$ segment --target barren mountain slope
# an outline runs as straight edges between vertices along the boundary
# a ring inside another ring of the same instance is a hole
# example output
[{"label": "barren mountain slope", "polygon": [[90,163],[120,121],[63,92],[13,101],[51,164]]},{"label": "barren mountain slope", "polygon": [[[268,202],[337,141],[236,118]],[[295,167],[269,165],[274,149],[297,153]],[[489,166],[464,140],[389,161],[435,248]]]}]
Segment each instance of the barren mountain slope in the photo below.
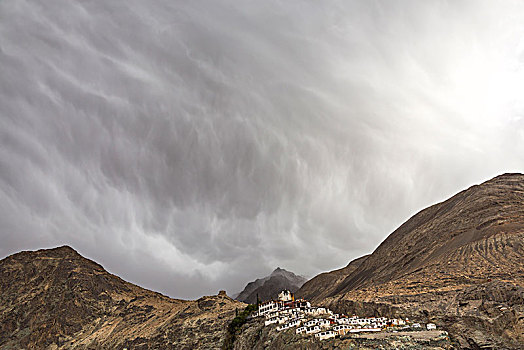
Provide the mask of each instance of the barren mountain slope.
[{"label": "barren mountain slope", "polygon": [[315,302],[319,302],[331,294],[345,278],[358,268],[369,255],[365,255],[350,262],[346,267],[329,272],[322,273],[307,281],[296,293],[296,298],[303,298]]},{"label": "barren mountain slope", "polygon": [[0,261],[0,349],[30,349],[57,348],[126,348],[205,349],[220,348],[227,325],[235,315],[235,309],[245,307],[242,303],[235,301],[223,294],[207,297],[194,301],[176,300],[131,284],[109,273],[96,263],[81,256],[69,246],[59,248],[14,254]]},{"label": "barren mountain slope", "polygon": [[[332,294],[334,295],[369,286],[375,286],[397,280],[407,281],[418,275],[423,275],[435,282],[434,287],[445,288],[469,279],[473,282],[488,278],[509,279],[520,283],[524,281],[523,259],[524,207],[524,175],[516,174],[505,174],[461,192],[449,199],[419,212],[396,230],[354,271],[342,282]],[[408,292],[410,285],[397,284],[397,288],[403,287]]]},{"label": "barren mountain slope", "polygon": [[443,202],[422,210],[397,229],[368,257],[353,271],[330,288],[330,295],[323,303],[344,312],[403,314],[440,323],[448,329],[462,347],[474,349],[483,345],[487,347],[518,348],[524,340],[524,174],[505,174],[463,191]]}]

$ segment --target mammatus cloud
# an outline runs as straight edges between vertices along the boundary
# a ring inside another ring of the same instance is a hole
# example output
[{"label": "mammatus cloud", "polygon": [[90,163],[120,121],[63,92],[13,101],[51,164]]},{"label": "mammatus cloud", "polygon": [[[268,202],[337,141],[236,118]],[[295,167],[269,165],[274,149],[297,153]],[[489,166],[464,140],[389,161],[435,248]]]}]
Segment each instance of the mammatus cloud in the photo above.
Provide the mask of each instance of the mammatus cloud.
[{"label": "mammatus cloud", "polygon": [[502,172],[522,170],[524,155],[524,7],[521,2],[420,1],[189,1],[24,1],[4,0],[0,4],[0,257],[21,250],[69,244],[124,278],[176,297],[192,298],[226,289],[231,293],[242,289],[245,282],[266,274],[278,265],[307,276],[344,265],[353,258],[371,252],[386,236],[416,211]]}]

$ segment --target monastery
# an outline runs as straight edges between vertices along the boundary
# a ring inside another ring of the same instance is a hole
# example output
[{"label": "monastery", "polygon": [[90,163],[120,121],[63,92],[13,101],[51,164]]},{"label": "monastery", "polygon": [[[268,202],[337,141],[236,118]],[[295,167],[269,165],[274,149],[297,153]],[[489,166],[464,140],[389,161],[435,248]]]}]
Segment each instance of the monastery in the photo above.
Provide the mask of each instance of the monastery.
[{"label": "monastery", "polygon": [[[282,331],[295,328],[296,334],[309,335],[313,335],[320,340],[325,340],[350,333],[373,332],[379,332],[388,329],[409,329],[417,326],[421,328],[420,324],[411,324],[408,319],[401,319],[381,317],[360,317],[355,315],[350,317],[340,314],[335,314],[329,309],[322,307],[314,307],[307,301],[303,299],[295,300],[294,296],[290,291],[286,290],[279,293],[278,300],[271,300],[259,304],[255,317],[265,317],[264,325],[267,326],[277,324],[277,331]],[[436,329],[436,325],[431,323],[427,325],[427,330]]]}]

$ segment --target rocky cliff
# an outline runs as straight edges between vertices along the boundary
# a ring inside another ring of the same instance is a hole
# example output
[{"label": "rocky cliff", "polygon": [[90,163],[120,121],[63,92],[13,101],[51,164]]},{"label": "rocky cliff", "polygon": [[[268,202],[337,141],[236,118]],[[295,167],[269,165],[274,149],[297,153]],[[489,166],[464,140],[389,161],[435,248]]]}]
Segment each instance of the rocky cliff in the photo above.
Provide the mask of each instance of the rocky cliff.
[{"label": "rocky cliff", "polygon": [[176,300],[131,284],[104,270],[102,266],[83,257],[69,246],[52,249],[17,253],[0,261],[0,349],[152,349],[220,349],[229,323],[234,318],[236,309],[244,308],[245,304],[233,300],[223,293],[216,296],[203,297],[195,301]]},{"label": "rocky cliff", "polygon": [[243,302],[253,304],[257,302],[257,296],[262,301],[276,299],[280,291],[285,290],[289,290],[294,293],[296,291],[306,282],[305,278],[297,275],[292,272],[277,267],[270,275],[256,280],[247,284],[244,290],[237,295],[236,299]]},{"label": "rocky cliff", "polygon": [[[351,264],[342,271],[319,275],[304,285],[297,295],[310,296],[335,310],[348,313],[387,314],[391,315],[402,314],[422,320],[438,322],[449,330],[457,345],[464,348],[520,348],[524,342],[524,174],[504,174],[482,184],[473,186],[440,203],[423,210],[415,215],[396,230],[369,256],[355,261],[359,264]],[[312,292],[312,285],[321,286],[326,278],[334,282],[320,292]]]}]

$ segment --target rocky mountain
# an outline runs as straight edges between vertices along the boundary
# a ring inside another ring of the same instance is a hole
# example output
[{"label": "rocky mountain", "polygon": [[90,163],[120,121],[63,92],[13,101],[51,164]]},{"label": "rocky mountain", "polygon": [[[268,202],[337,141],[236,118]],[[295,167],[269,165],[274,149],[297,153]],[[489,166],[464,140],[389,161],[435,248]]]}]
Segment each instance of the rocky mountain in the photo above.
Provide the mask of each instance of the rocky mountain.
[{"label": "rocky mountain", "polygon": [[65,246],[53,249],[23,252],[12,255],[0,261],[0,349],[7,349],[161,349],[220,349],[229,323],[235,316],[236,309],[243,309],[246,304],[230,299],[223,291],[216,296],[207,296],[194,301],[178,300],[141,288],[105,271],[102,266],[80,255],[70,247]]},{"label": "rocky mountain", "polygon": [[[304,285],[297,295],[312,298],[338,311],[347,313],[402,314],[423,320],[435,322],[445,327],[455,339],[457,347],[476,349],[483,348],[521,348],[524,343],[524,174],[504,174],[482,184],[473,186],[440,203],[419,212],[393,232],[371,255],[356,260],[343,269],[317,276]],[[330,282],[329,288],[321,287]]]},{"label": "rocky mountain", "polygon": [[[338,312],[371,316],[406,317],[419,322],[432,322],[449,333],[450,338],[417,339],[407,336],[397,337],[393,340],[339,340],[341,348],[404,348],[522,349],[524,342],[524,174],[504,174],[479,185],[473,186],[444,201],[419,212],[398,228],[371,254],[355,260],[343,268],[317,276],[306,283],[304,278],[278,268],[269,276],[250,283],[238,297],[254,303],[258,292],[260,299],[274,298],[281,289],[299,290],[295,294]],[[0,349],[150,349],[217,349],[221,347],[237,309],[243,309],[246,304],[233,300],[223,293],[190,301],[172,299],[129,283],[105,271],[102,266],[81,256],[71,248],[65,247],[14,254],[0,261]],[[234,349],[271,348],[294,349],[304,348],[327,349],[331,345],[295,335],[293,331],[276,332],[274,328],[264,327],[262,320],[256,318],[246,321],[233,344]]]},{"label": "rocky mountain", "polygon": [[277,267],[270,275],[256,280],[247,284],[244,290],[237,295],[236,299],[243,302],[253,304],[257,302],[257,295],[260,300],[263,301],[277,298],[279,292],[283,290],[289,290],[294,293],[308,280],[306,278],[297,275],[292,272]]}]

